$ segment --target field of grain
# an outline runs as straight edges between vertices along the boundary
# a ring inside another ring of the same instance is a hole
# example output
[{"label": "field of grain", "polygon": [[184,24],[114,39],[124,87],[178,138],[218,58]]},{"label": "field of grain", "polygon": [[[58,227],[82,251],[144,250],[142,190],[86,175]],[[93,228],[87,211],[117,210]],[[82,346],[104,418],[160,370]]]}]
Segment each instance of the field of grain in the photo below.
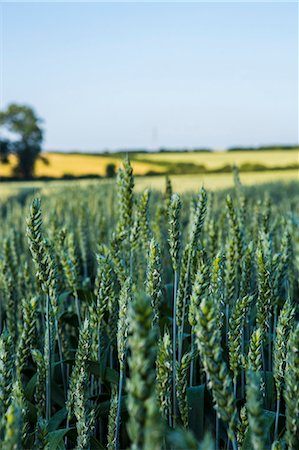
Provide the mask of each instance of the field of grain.
[{"label": "field of grain", "polygon": [[[191,191],[195,191],[203,186],[212,191],[224,189],[232,187],[234,183],[232,173],[225,173],[223,174],[209,174],[187,175],[172,175],[171,178],[175,191],[181,193]],[[241,174],[242,183],[247,186],[265,184],[263,183],[298,181],[299,183],[299,174],[298,170],[280,171],[270,170],[272,171],[260,172],[250,172]],[[148,188],[162,190],[164,189],[165,181],[165,176],[145,177],[147,176],[136,179],[136,189],[141,190]]]},{"label": "field of grain", "polygon": [[[46,164],[41,160],[37,160],[35,174],[38,177],[49,177],[58,178],[66,176],[80,176],[95,175],[106,176],[106,168],[108,164],[115,164],[117,170],[121,162],[121,157],[106,156],[98,155],[67,154],[59,153],[44,153],[43,156],[49,162]],[[136,161],[132,162],[136,175],[144,175],[150,171],[154,171],[158,173],[162,173],[166,170],[162,167],[150,162],[142,162]],[[0,176],[11,176],[13,167],[16,163],[16,159],[12,156],[10,158],[9,164],[0,164]]]},{"label": "field of grain", "polygon": [[299,163],[299,148],[292,150],[277,150],[265,151],[261,150],[257,151],[235,151],[230,152],[226,151],[212,152],[188,152],[184,153],[180,152],[175,152],[143,154],[137,154],[133,159],[145,161],[151,163],[158,163],[163,164],[189,162],[198,165],[203,165],[208,169],[217,169],[225,165],[235,165],[240,166],[243,164],[260,164],[267,167],[280,167],[287,166]]},{"label": "field of grain", "polygon": [[27,449],[188,450],[297,450],[299,446],[299,283],[299,195],[298,182],[291,180],[258,185],[256,174],[239,175],[237,170],[218,185],[214,178],[195,176],[190,184],[190,177],[134,177],[131,163],[125,158],[116,179],[19,183],[2,183],[0,210],[0,448],[7,450]]},{"label": "field of grain", "polygon": [[[112,186],[114,182],[106,179],[83,179],[81,180],[64,180],[42,181],[4,182],[0,183],[0,198],[2,201],[14,196],[21,195],[23,196],[29,193],[40,192],[44,195],[51,195],[52,192],[70,187],[76,188],[80,188],[92,186],[108,185]],[[223,174],[173,175],[170,177],[175,191],[181,193],[195,191],[204,186],[211,191],[216,191],[232,187],[234,183],[232,174],[228,173]],[[250,172],[241,174],[242,183],[247,186],[260,185],[276,182],[286,183],[291,182],[299,182],[299,177],[298,170],[290,170],[286,171],[274,170],[275,171],[257,172]],[[135,189],[138,192],[148,189],[163,191],[165,187],[165,176],[140,176],[135,178]]]},{"label": "field of grain", "polygon": [[[131,154],[131,160],[135,175],[145,175],[151,172],[156,174],[176,171],[181,164],[190,164],[196,167],[204,166],[205,170],[218,170],[224,167],[236,165],[244,168],[246,164],[268,168],[291,167],[299,164],[299,149],[297,150],[255,151],[219,152],[186,152],[148,153],[150,154],[138,153]],[[116,170],[120,165],[123,155],[101,155],[50,153],[44,153],[43,155],[48,162],[46,165],[42,160],[38,160],[36,166],[36,177],[46,177],[59,178],[67,176],[79,176],[96,175],[105,176],[106,172],[106,168],[108,164],[115,164]],[[10,164],[0,164],[0,177],[6,177],[11,176],[13,167],[16,163],[14,156],[10,156]],[[188,172],[191,168],[183,165],[180,173]],[[287,172],[284,176],[288,177]]]}]

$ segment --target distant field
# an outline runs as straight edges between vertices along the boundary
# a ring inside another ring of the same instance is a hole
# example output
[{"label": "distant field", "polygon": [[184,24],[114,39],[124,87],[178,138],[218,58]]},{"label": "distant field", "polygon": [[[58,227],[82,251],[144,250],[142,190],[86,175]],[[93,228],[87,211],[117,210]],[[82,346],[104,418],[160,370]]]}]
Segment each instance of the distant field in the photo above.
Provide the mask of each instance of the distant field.
[{"label": "distant field", "polygon": [[260,164],[269,167],[279,167],[288,166],[294,164],[298,164],[299,160],[299,148],[294,150],[255,151],[218,152],[201,152],[179,153],[175,152],[151,154],[141,154],[135,155],[135,160],[145,161],[145,160],[151,163],[169,164],[167,163],[192,163],[198,165],[203,165],[208,169],[216,169],[222,166],[235,164],[239,166],[243,164]]},{"label": "distant field", "polygon": [[[53,181],[11,182],[3,182],[0,186],[0,199],[3,200],[9,197],[17,195],[21,193],[25,194],[29,192],[40,191],[44,194],[51,194],[52,191],[62,187],[81,186],[87,187],[94,184],[103,183],[113,183],[109,180],[105,179],[102,180],[88,179],[82,180],[74,180],[70,181],[62,180]],[[208,174],[206,175],[176,175],[169,177],[171,178],[174,190],[181,193],[198,189],[203,185],[209,190],[217,190],[233,186],[233,178],[231,174]],[[272,182],[277,181],[287,182],[292,181],[299,181],[298,170],[291,170],[289,171],[272,171],[247,173],[241,174],[241,180],[244,185],[252,185]],[[158,190],[164,190],[165,186],[165,176],[160,176],[148,177],[144,176],[135,178],[136,191],[141,191],[147,188]]]},{"label": "distant field", "polygon": [[[40,177],[44,176],[48,177],[59,178],[69,175],[76,176],[96,175],[105,176],[107,164],[114,163],[118,167],[121,161],[120,157],[96,155],[69,154],[55,153],[43,153],[43,156],[48,159],[49,164],[47,166],[43,161],[39,160],[36,165],[36,176]],[[165,169],[155,163],[135,161],[132,163],[135,175],[142,175],[152,171],[163,173]],[[16,162],[14,157],[10,157],[10,164],[0,164],[0,176],[10,176],[13,168]]]},{"label": "distant field", "polygon": [[[209,190],[217,190],[233,186],[233,178],[231,174],[202,174],[197,175],[174,175],[170,177],[172,181],[173,187],[176,192],[184,192],[198,189],[203,185]],[[267,183],[278,181],[286,182],[291,181],[299,181],[299,177],[298,170],[292,170],[288,171],[249,172],[241,175],[241,180],[244,185],[251,185]],[[136,180],[136,186],[137,190],[142,190],[146,188],[161,190],[165,189],[165,177],[159,176],[154,177],[141,177]]]},{"label": "distant field", "polygon": [[[184,153],[180,152],[172,152],[151,154],[141,153],[134,153],[130,155],[135,175],[145,175],[149,173],[163,174],[167,172],[174,173],[186,173],[197,172],[202,166],[206,170],[218,170],[226,166],[238,165],[242,169],[242,165],[259,165],[268,168],[275,168],[293,166],[299,163],[299,154],[298,150],[252,151],[222,152],[188,152]],[[44,153],[43,156],[48,159],[48,166],[39,160],[36,166],[36,175],[39,177],[48,177],[59,178],[70,175],[73,176],[79,176],[96,175],[105,176],[107,164],[113,163],[118,167],[124,155],[101,155],[50,153]],[[16,162],[12,156],[8,165],[0,164],[0,176],[7,177],[11,175],[14,166]]]}]

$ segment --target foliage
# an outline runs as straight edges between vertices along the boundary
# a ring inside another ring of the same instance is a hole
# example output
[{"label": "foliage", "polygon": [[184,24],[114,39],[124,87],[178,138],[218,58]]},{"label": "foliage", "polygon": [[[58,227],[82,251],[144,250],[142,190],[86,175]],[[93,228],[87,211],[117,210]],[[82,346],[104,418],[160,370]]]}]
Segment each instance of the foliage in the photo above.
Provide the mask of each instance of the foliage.
[{"label": "foliage", "polygon": [[26,105],[20,105],[12,103],[8,106],[6,110],[0,112],[0,126],[12,135],[12,139],[1,142],[1,147],[3,144],[5,152],[2,151],[2,158],[7,159],[7,153],[14,153],[17,157],[18,163],[14,170],[16,176],[26,179],[33,177],[35,163],[41,151],[41,145],[43,138],[43,132],[40,126],[41,119],[36,114],[32,108]]}]

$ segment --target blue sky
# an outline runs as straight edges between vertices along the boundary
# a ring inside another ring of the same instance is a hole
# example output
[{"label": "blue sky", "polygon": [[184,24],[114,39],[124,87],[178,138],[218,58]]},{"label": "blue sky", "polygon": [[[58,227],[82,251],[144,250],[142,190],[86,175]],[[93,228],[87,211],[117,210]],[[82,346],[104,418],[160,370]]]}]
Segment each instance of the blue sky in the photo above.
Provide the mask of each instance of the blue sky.
[{"label": "blue sky", "polygon": [[236,145],[289,144],[298,142],[298,11],[296,3],[84,3],[4,3],[0,5],[2,18],[1,43],[1,107],[13,101],[33,105],[43,119],[46,132],[45,148],[60,150],[96,150],[125,148],[188,147],[213,147],[218,149]]}]

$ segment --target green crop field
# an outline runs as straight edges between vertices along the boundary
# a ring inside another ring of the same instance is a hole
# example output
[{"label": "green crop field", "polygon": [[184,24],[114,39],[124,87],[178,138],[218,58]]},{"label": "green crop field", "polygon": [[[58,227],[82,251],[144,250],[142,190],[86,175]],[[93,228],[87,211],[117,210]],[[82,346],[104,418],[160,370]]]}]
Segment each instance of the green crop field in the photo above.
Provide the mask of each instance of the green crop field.
[{"label": "green crop field", "polygon": [[[203,174],[144,177],[134,177],[130,162],[125,158],[116,180],[101,179],[67,181],[0,183],[0,448],[4,450],[32,449],[185,450],[299,450],[299,445],[299,207],[298,171],[292,170],[226,174]],[[206,154],[206,158],[205,165],[212,164],[213,155]],[[145,155],[153,159],[164,155]],[[290,154],[287,164],[294,164]],[[166,155],[173,159],[182,155]],[[273,164],[265,156],[264,163]]]},{"label": "green crop field", "polygon": [[[20,194],[25,195],[30,192],[41,192],[50,194],[54,190],[70,187],[83,187],[103,185],[113,185],[113,181],[105,179],[98,180],[92,179],[86,179],[78,180],[33,181],[1,182],[0,187],[0,199],[5,199]],[[216,174],[199,174],[177,175],[172,175],[171,178],[175,191],[182,193],[196,190],[203,185],[208,189],[212,191],[229,188],[233,186],[233,178],[232,173],[218,173]],[[258,172],[248,172],[241,174],[242,183],[249,186],[251,185],[272,183],[277,182],[287,183],[291,181],[299,181],[299,174],[297,169],[284,171],[282,170],[273,170]],[[163,190],[165,186],[165,175],[157,176],[140,176],[135,178],[135,187],[137,192],[147,189]]]}]

